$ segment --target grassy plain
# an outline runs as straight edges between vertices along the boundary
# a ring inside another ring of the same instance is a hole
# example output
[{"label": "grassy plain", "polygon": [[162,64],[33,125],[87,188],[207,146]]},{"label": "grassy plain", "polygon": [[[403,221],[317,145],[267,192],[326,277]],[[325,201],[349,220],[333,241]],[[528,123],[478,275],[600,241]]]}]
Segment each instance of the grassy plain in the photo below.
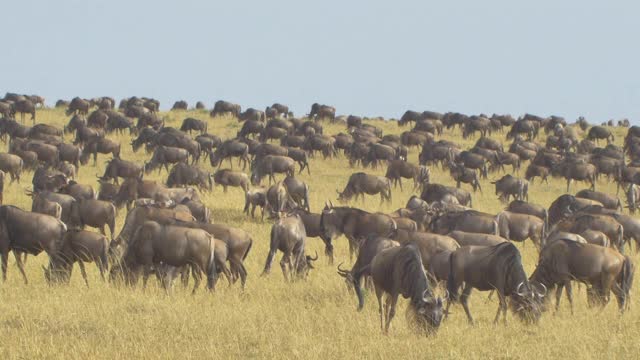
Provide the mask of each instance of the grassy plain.
[{"label": "grassy plain", "polygon": [[[77,268],[69,286],[48,287],[39,266],[46,263],[46,255],[28,259],[27,268],[30,284],[24,284],[11,257],[7,282],[0,285],[0,357],[7,358],[283,358],[325,359],[378,358],[637,358],[640,354],[640,302],[633,296],[630,311],[621,317],[613,301],[602,311],[587,308],[584,286],[577,294],[575,315],[571,317],[565,297],[559,313],[547,312],[538,326],[525,326],[509,314],[507,326],[491,324],[498,304],[495,299],[488,301],[486,293],[473,292],[470,308],[478,323],[474,326],[468,325],[461,306],[453,306],[451,315],[434,338],[417,337],[407,328],[404,313],[406,302],[402,299],[389,336],[381,335],[375,296],[368,296],[364,311],[357,313],[355,296],[347,292],[343,282],[323,256],[323,245],[319,239],[309,239],[308,251],[321,253],[317,266],[306,281],[285,284],[277,264],[269,277],[259,278],[268,251],[270,223],[248,218],[242,213],[244,198],[241,190],[232,188],[225,194],[219,186],[213,192],[202,194],[203,201],[212,209],[214,221],[240,227],[252,233],[255,242],[246,262],[249,274],[246,292],[236,287],[228,288],[222,279],[214,295],[202,290],[194,296],[176,285],[174,295],[168,296],[152,281],[147,290],[114,287],[100,281],[98,270],[89,264],[90,288],[85,287]],[[353,171],[344,158],[311,160],[311,175],[299,175],[309,185],[312,211],[320,211],[326,199],[336,200],[336,189],[341,189]],[[226,138],[234,136],[241,125],[229,118],[209,119],[206,112],[163,112],[167,125],[178,126],[186,116],[208,120],[210,132]],[[547,206],[566,189],[564,181],[552,179],[549,185],[536,183],[530,187],[530,201]],[[404,192],[394,188],[392,204],[380,206],[378,196],[356,205],[370,211],[390,212],[404,205],[411,194],[411,186],[405,186]],[[20,184],[6,185],[4,201],[29,210],[31,200],[23,192],[31,186],[28,172]],[[504,207],[497,199],[488,180],[482,180],[484,192],[473,194],[475,208],[496,214]],[[97,166],[81,167],[78,182],[96,185],[96,174],[102,174],[107,157],[100,156]],[[68,119],[60,109],[38,110],[38,120],[61,127]],[[149,156],[141,152],[133,154],[127,136],[112,136],[123,144],[122,158],[142,162]],[[537,255],[532,243],[520,245],[527,273],[533,272]],[[349,262],[346,238],[336,241],[336,260]],[[458,130],[444,134],[443,138],[459,142],[463,147],[471,147],[476,138],[463,140]],[[395,123],[375,122],[386,134],[406,131]],[[449,174],[432,168],[432,181],[451,184]],[[324,123],[325,134],[334,134],[344,130],[344,125]],[[603,178],[597,184],[598,190],[615,193],[615,186]],[[616,144],[621,142],[625,131],[615,128]],[[418,149],[412,149],[409,161],[417,162]],[[118,229],[123,225],[125,213],[118,214]],[[149,177],[165,180],[167,172]],[[572,194],[585,186],[572,184]],[[384,168],[366,171],[384,175]],[[640,277],[636,276],[633,292],[637,289]],[[504,134],[493,134],[504,141]],[[495,173],[489,180],[503,176]]]}]

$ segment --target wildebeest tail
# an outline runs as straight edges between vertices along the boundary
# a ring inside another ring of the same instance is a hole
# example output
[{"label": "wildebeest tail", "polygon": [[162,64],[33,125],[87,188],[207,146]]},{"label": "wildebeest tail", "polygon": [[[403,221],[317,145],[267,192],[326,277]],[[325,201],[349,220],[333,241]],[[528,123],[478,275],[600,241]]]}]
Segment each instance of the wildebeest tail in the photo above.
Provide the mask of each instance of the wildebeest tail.
[{"label": "wildebeest tail", "polygon": [[214,237],[210,235],[210,255],[208,260],[207,275],[207,284],[209,290],[214,290],[216,281],[217,271],[216,273],[215,254],[215,250]]},{"label": "wildebeest tail", "polygon": [[243,256],[242,260],[244,261],[248,255],[252,247],[253,240],[250,236],[249,239],[249,244],[246,251],[243,255]]},{"label": "wildebeest tail", "polygon": [[631,259],[627,256],[625,256],[622,269],[621,275],[619,279],[619,285],[621,289],[625,308],[628,308],[630,305],[630,299],[629,299],[631,287],[632,287],[634,272],[634,268]]}]

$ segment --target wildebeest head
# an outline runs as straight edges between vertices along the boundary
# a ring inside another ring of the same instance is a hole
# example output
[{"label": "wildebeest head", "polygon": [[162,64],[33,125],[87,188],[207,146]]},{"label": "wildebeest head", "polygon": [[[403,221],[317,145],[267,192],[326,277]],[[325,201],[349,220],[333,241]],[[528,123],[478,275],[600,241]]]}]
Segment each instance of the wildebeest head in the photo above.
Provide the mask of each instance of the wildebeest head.
[{"label": "wildebeest head", "polygon": [[511,305],[514,313],[525,323],[534,324],[538,322],[544,310],[544,303],[543,299],[547,292],[547,288],[543,284],[526,281],[519,284],[515,292],[511,297]]},{"label": "wildebeest head", "polygon": [[341,225],[343,220],[341,214],[335,211],[333,204],[330,201],[326,203],[321,215],[320,226],[320,237],[326,242],[331,242],[331,240],[341,235],[342,235]]},{"label": "wildebeest head", "polygon": [[314,258],[308,255],[304,256],[304,259],[298,263],[297,272],[298,276],[303,279],[307,277],[310,270],[314,269],[313,262],[317,260],[318,256],[317,251]]},{"label": "wildebeest head", "polygon": [[434,297],[430,291],[427,289],[423,292],[422,300],[407,309],[407,316],[408,322],[414,326],[415,330],[429,335],[435,332],[439,327],[444,315],[443,302],[441,297]]}]

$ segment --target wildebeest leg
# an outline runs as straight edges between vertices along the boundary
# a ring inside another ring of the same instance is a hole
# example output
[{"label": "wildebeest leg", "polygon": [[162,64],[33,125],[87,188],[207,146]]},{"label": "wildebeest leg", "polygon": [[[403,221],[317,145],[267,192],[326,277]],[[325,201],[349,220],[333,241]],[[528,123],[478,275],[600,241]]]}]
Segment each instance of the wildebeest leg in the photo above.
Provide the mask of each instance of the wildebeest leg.
[{"label": "wildebeest leg", "polygon": [[499,306],[496,315],[494,319],[494,324],[497,324],[499,320],[501,311],[503,313],[503,317],[505,325],[506,325],[506,314],[507,306],[505,296],[499,291],[498,290]]},{"label": "wildebeest leg", "polygon": [[102,235],[106,235],[105,230],[104,224],[100,226],[100,232]]},{"label": "wildebeest leg", "polygon": [[571,181],[571,179],[567,179],[567,188],[566,192],[568,193],[569,192],[569,188]]},{"label": "wildebeest leg", "polygon": [[144,266],[143,267],[143,291],[146,290],[148,279],[153,270],[151,265],[146,265]]},{"label": "wildebeest leg", "polygon": [[1,259],[1,264],[0,264],[2,271],[2,277],[3,281],[6,281],[7,266],[8,258],[8,251],[6,252],[4,252],[0,255]]},{"label": "wildebeest leg", "polygon": [[[565,285],[564,283],[559,283],[556,292],[556,302],[555,311],[556,313],[559,309],[560,302],[563,289]],[[569,288],[567,288],[567,296],[569,299]]]},{"label": "wildebeest leg", "polygon": [[28,283],[27,277],[25,272],[24,269],[24,265],[22,261],[21,254],[21,253],[15,250],[14,249],[13,253],[16,260],[17,265],[24,279],[25,285],[29,284]]},{"label": "wildebeest leg", "polygon": [[284,254],[281,259],[280,264],[285,280],[286,281],[288,280],[287,269],[287,264],[289,263],[290,257],[288,254]]},{"label": "wildebeest leg", "polygon": [[398,298],[396,294],[396,296],[389,295],[387,299],[387,305],[386,305],[388,308],[386,325],[385,326],[385,334],[388,334],[390,324],[392,320],[395,315],[395,310]]},{"label": "wildebeest leg", "polygon": [[474,323],[473,319],[470,312],[468,305],[468,299],[472,290],[471,286],[467,284],[465,284],[465,286],[462,292],[460,300],[461,304],[462,304],[466,314],[468,318],[469,323],[472,324]]},{"label": "wildebeest leg", "polygon": [[566,289],[566,293],[568,301],[569,301],[571,314],[572,315],[574,314],[573,303],[573,298],[571,281],[566,281],[566,283],[564,285]]},{"label": "wildebeest leg", "polygon": [[384,331],[384,321],[383,306],[382,301],[383,291],[377,287],[376,287],[375,291],[378,303],[379,309],[380,323],[381,327],[381,331]]},{"label": "wildebeest leg", "polygon": [[194,279],[194,287],[192,291],[192,295],[194,295],[199,287],[202,276],[202,272],[200,268],[196,265],[191,265],[192,275]]},{"label": "wildebeest leg", "polygon": [[81,273],[82,276],[85,282],[86,287],[89,288],[88,280],[86,272],[84,265],[85,264],[81,261],[78,261],[78,265],[80,269]]}]

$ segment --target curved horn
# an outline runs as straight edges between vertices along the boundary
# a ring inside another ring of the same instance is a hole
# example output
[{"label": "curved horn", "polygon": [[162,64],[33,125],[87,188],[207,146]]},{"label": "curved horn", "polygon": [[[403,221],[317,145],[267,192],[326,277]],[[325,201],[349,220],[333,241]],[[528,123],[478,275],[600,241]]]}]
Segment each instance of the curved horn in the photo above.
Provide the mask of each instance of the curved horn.
[{"label": "curved horn", "polygon": [[524,297],[526,295],[520,291],[520,289],[524,284],[524,282],[521,282],[517,287],[516,291],[517,295],[522,296],[520,297]]},{"label": "curved horn", "polygon": [[349,273],[349,271],[341,268],[341,265],[343,264],[342,262],[338,265],[337,270],[338,268],[338,274],[344,277],[346,277]]},{"label": "curved horn", "polygon": [[316,250],[315,252],[315,258],[311,257],[309,257],[309,260],[314,261],[316,261],[318,258],[318,254]]},{"label": "curved horn", "polygon": [[548,290],[546,286],[544,284],[540,283],[539,283],[543,288],[544,289],[544,293],[538,293],[538,295],[542,297],[546,296]]},{"label": "curved horn", "polygon": [[333,205],[331,200],[329,200],[330,207],[332,208],[335,206]]},{"label": "curved horn", "polygon": [[422,295],[425,302],[428,302],[432,297],[431,293],[430,293],[429,289],[425,289]]}]

